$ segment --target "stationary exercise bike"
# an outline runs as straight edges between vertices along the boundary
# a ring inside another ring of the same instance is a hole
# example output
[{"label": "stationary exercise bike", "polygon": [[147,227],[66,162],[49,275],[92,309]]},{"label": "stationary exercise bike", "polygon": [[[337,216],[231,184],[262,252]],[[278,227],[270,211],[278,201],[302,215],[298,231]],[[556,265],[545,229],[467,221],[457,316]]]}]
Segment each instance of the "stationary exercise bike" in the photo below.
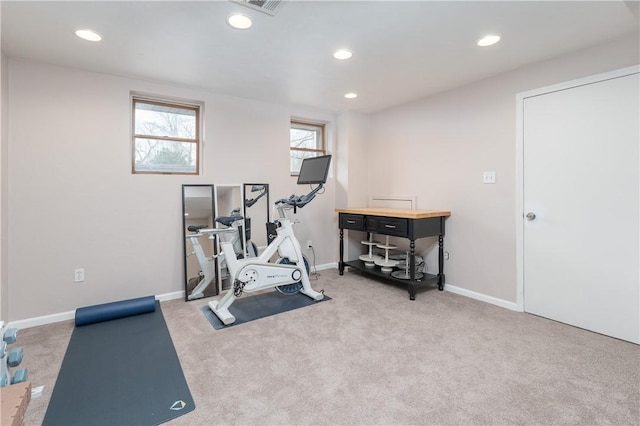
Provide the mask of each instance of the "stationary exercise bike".
[{"label": "stationary exercise bike", "polygon": [[[295,214],[298,208],[302,208],[315,198],[316,194],[322,189],[327,177],[331,155],[317,157],[304,159],[301,167],[298,183],[318,184],[318,186],[306,195],[299,196],[293,195],[286,199],[282,199],[275,202],[279,217],[275,222],[277,226],[275,237],[257,258],[236,259],[231,241],[221,241],[222,251],[225,257],[233,285],[221,299],[211,301],[207,304],[214,314],[226,325],[233,324],[236,319],[228,309],[243,292],[252,292],[276,287],[281,293],[290,294],[301,293],[317,301],[324,299],[324,293],[315,291],[311,286],[308,273],[304,263],[300,245],[294,233],[292,221],[288,218],[286,212],[293,209]],[[200,232],[220,235],[235,231],[227,229],[200,230]],[[279,263],[271,263],[270,260],[277,252],[280,258]]]},{"label": "stationary exercise bike", "polygon": [[[200,268],[198,275],[198,282],[191,292],[187,295],[187,300],[196,300],[204,297],[204,292],[211,284],[215,282],[215,260],[220,255],[206,256],[200,242],[200,238],[207,234],[209,239],[215,238],[211,230],[208,230],[206,225],[191,225],[186,229],[192,233],[185,236],[190,240],[193,251],[186,256],[196,255]],[[258,253],[258,249],[255,243],[247,236],[245,245],[243,242],[239,231],[232,241],[235,257],[257,257]],[[240,208],[233,209],[229,216],[223,216],[215,218],[215,222],[221,224],[227,229],[240,229],[244,219],[240,212]],[[246,208],[253,206],[258,200],[267,194],[267,188],[263,185],[253,185],[252,192],[260,192],[255,198],[245,199],[244,203]],[[224,256],[220,256],[220,264],[221,276],[224,278],[227,268]]]}]

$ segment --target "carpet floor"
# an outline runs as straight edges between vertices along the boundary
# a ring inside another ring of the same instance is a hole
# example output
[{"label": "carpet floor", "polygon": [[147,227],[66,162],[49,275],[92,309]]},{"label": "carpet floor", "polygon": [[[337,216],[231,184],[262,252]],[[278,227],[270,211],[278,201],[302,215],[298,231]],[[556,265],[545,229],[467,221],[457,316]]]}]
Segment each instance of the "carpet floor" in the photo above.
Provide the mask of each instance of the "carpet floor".
[{"label": "carpet floor", "polygon": [[[636,425],[640,424],[640,346],[625,342],[528,314],[516,312],[447,292],[428,289],[419,292],[415,301],[409,301],[407,290],[350,271],[339,277],[336,270],[324,270],[312,285],[317,291],[323,289],[333,300],[246,323],[221,332],[213,329],[200,310],[209,299],[187,302],[175,300],[162,303],[162,309],[197,409],[171,421],[171,425],[253,424],[276,425]],[[44,395],[30,402],[24,424],[41,425],[73,326],[72,321],[20,330],[20,342],[24,349],[24,363],[34,386],[45,385]]]}]

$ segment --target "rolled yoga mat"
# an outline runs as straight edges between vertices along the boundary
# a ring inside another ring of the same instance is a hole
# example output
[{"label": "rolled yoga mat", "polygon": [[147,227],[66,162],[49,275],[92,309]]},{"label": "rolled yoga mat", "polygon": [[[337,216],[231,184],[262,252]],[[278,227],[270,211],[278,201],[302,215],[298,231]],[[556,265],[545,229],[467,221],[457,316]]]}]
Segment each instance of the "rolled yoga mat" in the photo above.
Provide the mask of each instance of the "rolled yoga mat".
[{"label": "rolled yoga mat", "polygon": [[75,326],[81,326],[130,316],[147,313],[154,312],[156,307],[155,298],[153,295],[144,297],[109,303],[85,307],[76,309],[75,318]]}]

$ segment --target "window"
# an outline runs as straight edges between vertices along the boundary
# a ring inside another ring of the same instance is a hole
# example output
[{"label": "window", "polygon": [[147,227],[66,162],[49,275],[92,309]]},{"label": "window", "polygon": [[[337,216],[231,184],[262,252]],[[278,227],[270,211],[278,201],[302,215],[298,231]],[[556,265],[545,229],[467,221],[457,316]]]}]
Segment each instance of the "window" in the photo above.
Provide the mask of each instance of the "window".
[{"label": "window", "polygon": [[326,154],[324,132],[325,128],[324,124],[296,121],[291,121],[290,132],[290,171],[291,175],[298,175],[300,170],[301,165],[304,158],[320,156]]},{"label": "window", "polygon": [[133,150],[132,173],[180,174],[199,174],[200,128],[200,106],[145,99],[133,97]]}]

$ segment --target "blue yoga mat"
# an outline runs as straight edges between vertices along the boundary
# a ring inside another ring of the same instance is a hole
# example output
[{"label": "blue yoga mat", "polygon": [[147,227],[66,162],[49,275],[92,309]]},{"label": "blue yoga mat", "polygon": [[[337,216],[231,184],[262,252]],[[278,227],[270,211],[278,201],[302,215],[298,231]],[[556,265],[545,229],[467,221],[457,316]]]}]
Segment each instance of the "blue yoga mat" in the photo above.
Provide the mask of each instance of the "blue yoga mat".
[{"label": "blue yoga mat", "polygon": [[148,426],[157,425],[192,411],[195,407],[194,402],[184,375],[159,302],[157,302],[154,311],[146,314],[134,315],[74,328],[43,422],[43,426]]},{"label": "blue yoga mat", "polygon": [[82,326],[115,319],[124,318],[130,316],[148,313],[155,311],[156,304],[154,295],[144,297],[109,303],[85,307],[76,309],[75,318],[75,326]]}]

